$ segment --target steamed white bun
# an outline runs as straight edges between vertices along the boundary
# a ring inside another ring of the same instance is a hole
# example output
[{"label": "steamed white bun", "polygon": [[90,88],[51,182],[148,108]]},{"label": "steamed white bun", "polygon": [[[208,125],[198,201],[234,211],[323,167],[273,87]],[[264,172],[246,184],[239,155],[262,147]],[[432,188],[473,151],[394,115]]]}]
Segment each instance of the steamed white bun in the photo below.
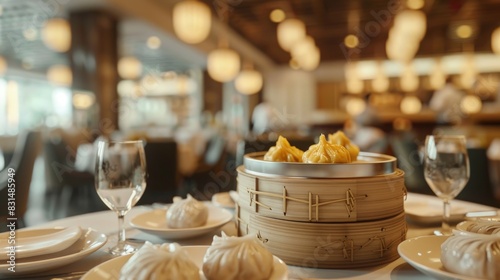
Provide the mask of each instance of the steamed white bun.
[{"label": "steamed white bun", "polygon": [[500,279],[500,238],[494,235],[476,234],[470,234],[468,235],[462,235],[450,236],[441,246],[441,262],[446,269],[457,274],[480,278],[493,279]]},{"label": "steamed white bun", "polygon": [[173,228],[190,228],[202,226],[206,224],[208,217],[208,207],[203,203],[197,200],[188,194],[186,199],[182,199],[179,197],[174,197],[174,202],[168,209],[166,215],[167,223],[168,227]]},{"label": "steamed white bun", "polygon": [[203,260],[203,270],[205,277],[209,280],[215,279],[220,280],[250,280],[269,279],[273,271],[273,255],[264,247],[259,239],[254,235],[248,235],[241,237],[227,237],[223,231],[222,237],[214,236],[213,241],[206,253]]},{"label": "steamed white bun", "polygon": [[125,264],[120,271],[120,280],[155,280],[168,279],[189,280],[193,279],[200,280],[199,269],[189,258],[189,257],[180,245],[176,243],[166,243],[159,245],[154,245],[147,241]]}]

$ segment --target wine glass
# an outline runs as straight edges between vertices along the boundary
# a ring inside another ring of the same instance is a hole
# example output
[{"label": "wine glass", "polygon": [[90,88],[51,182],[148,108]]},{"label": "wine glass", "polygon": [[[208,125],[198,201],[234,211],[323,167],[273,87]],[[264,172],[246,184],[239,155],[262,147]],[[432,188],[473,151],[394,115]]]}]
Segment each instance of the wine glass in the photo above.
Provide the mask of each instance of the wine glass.
[{"label": "wine glass", "polygon": [[428,135],[425,142],[424,161],[424,171],[425,179],[433,191],[443,202],[443,217],[441,229],[433,232],[437,235],[451,235],[450,220],[451,212],[450,201],[456,197],[463,189],[468,181],[470,176],[469,161],[466,144],[466,140],[464,136],[450,135]]},{"label": "wine glass", "polygon": [[118,240],[117,245],[108,249],[109,253],[116,256],[126,255],[136,251],[138,248],[125,242],[124,218],[126,214],[137,202],[145,191],[146,185],[146,162],[143,143],[142,141],[133,141],[115,142],[99,141],[98,145],[96,162],[95,183],[96,190],[100,198],[109,208],[117,213],[119,229],[118,234]]}]

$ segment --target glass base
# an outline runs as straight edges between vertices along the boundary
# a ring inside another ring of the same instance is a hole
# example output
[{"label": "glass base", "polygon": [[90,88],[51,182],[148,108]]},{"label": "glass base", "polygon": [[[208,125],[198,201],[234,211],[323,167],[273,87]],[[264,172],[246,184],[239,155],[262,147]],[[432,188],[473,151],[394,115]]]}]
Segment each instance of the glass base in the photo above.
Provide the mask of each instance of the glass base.
[{"label": "glass base", "polygon": [[131,254],[137,251],[139,247],[128,244],[120,244],[118,245],[113,247],[109,247],[106,251],[112,255],[115,256],[122,256]]},{"label": "glass base", "polygon": [[439,236],[449,236],[453,234],[452,230],[446,231],[442,229],[439,230],[435,230],[433,231],[434,235]]}]

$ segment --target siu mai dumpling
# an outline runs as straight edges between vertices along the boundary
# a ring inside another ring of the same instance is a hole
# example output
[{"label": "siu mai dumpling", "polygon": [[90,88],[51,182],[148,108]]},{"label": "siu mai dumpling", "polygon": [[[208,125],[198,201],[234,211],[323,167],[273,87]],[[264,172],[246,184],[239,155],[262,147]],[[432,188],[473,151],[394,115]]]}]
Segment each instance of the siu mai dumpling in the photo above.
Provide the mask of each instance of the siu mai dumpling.
[{"label": "siu mai dumpling", "polygon": [[268,151],[264,156],[264,160],[270,161],[283,162],[301,162],[302,160],[303,151],[302,151],[294,146],[291,146],[287,139],[281,136],[279,136],[275,146],[271,147]]},{"label": "siu mai dumpling", "polygon": [[343,146],[349,151],[351,158],[352,161],[356,160],[360,150],[359,148],[356,144],[352,143],[350,139],[341,131],[337,131],[336,133],[328,135],[328,141],[333,144],[337,144]]},{"label": "siu mai dumpling", "polygon": [[351,157],[349,151],[343,146],[337,144],[333,144],[328,142],[322,133],[318,143],[310,146],[308,150],[303,154],[302,161],[306,163],[351,163]]}]

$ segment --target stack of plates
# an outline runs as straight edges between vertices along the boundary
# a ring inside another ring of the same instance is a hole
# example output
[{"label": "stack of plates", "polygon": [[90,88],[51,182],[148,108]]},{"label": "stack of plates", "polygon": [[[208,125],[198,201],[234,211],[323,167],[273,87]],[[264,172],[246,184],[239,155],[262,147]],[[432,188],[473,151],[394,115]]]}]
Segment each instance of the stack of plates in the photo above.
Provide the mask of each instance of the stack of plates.
[{"label": "stack of plates", "polygon": [[[79,227],[70,227],[66,228],[29,229],[12,232],[7,232],[0,234],[0,276],[16,276],[39,272],[61,267],[81,259],[101,248],[106,243],[107,239],[105,235],[97,232],[92,229],[83,230]],[[16,245],[15,258],[15,273],[9,272],[9,266],[10,254],[13,245]]]}]

